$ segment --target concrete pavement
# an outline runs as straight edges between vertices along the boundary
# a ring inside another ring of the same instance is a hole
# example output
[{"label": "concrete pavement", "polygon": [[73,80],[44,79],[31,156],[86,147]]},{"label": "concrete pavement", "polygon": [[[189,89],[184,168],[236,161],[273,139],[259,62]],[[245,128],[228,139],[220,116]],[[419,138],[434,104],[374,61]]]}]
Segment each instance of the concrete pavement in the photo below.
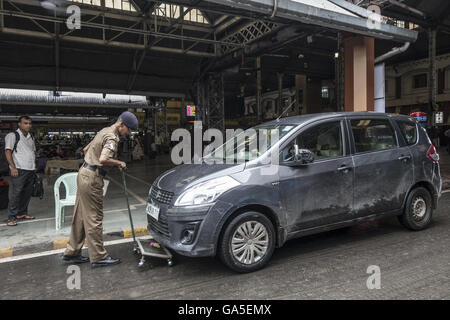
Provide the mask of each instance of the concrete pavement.
[{"label": "concrete pavement", "polygon": [[[415,233],[405,229],[393,218],[363,224],[346,229],[328,232],[290,241],[284,247],[277,249],[267,268],[250,274],[235,274],[213,258],[188,258],[176,256],[175,266],[168,268],[164,260],[153,259],[143,270],[137,267],[138,257],[132,255],[132,243],[107,246],[110,255],[124,259],[121,264],[107,268],[91,269],[89,264],[80,265],[80,289],[69,290],[66,285],[70,275],[56,254],[11,262],[0,260],[0,299],[192,299],[196,300],[219,299],[450,299],[450,211],[450,192],[445,192],[442,197],[430,228]],[[369,290],[366,285],[370,274],[366,272],[370,266],[378,266],[380,270],[381,288]]]}]

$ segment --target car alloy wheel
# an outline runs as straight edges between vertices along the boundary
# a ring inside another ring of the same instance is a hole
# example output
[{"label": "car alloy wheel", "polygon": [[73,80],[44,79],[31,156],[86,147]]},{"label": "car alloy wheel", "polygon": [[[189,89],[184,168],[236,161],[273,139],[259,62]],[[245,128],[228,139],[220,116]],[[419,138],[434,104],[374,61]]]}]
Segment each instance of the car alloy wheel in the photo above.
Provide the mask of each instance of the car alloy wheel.
[{"label": "car alloy wheel", "polygon": [[225,265],[237,272],[252,272],[262,268],[268,263],[274,251],[276,243],[276,235],[275,228],[271,220],[265,215],[259,212],[253,211],[240,212],[233,217],[224,225],[224,229],[218,244],[218,254]]},{"label": "car alloy wheel", "polygon": [[237,228],[232,237],[232,253],[234,258],[241,263],[249,265],[260,261],[265,255],[268,249],[269,241],[267,230],[264,225],[256,221],[248,221],[243,223]]},{"label": "car alloy wheel", "polygon": [[426,188],[422,187],[418,187],[410,191],[406,201],[405,207],[402,214],[398,218],[401,224],[407,228],[411,230],[423,230],[430,225],[433,214],[432,198],[430,192]]},{"label": "car alloy wheel", "polygon": [[416,196],[412,202],[412,211],[413,219],[416,221],[421,221],[424,217],[426,213],[427,209],[427,205],[426,202],[423,197],[419,196]]}]

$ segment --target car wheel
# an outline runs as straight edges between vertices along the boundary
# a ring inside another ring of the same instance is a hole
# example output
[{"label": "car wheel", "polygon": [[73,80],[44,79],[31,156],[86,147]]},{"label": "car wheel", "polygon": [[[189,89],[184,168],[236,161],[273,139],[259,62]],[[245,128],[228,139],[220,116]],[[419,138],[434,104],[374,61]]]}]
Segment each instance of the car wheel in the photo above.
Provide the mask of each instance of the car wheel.
[{"label": "car wheel", "polygon": [[432,217],[433,212],[432,203],[432,198],[428,190],[422,187],[417,188],[412,190],[408,196],[404,210],[403,214],[398,217],[401,224],[408,229],[413,230],[422,230],[426,228],[430,224]]},{"label": "car wheel", "polygon": [[275,246],[275,231],[271,221],[264,215],[258,212],[251,211],[239,214],[227,225],[219,244],[219,255],[224,264],[235,271],[243,273],[255,271],[265,266],[272,256]]}]

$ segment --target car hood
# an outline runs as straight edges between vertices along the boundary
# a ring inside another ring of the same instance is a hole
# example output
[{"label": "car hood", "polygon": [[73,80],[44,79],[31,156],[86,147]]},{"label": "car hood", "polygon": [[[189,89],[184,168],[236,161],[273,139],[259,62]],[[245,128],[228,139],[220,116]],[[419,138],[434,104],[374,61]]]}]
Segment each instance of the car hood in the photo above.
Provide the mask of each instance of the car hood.
[{"label": "car hood", "polygon": [[245,164],[204,164],[188,164],[180,165],[165,172],[156,179],[153,184],[163,190],[169,191],[175,194],[180,194],[185,190],[191,186],[214,178],[237,173],[243,171],[245,168]]}]

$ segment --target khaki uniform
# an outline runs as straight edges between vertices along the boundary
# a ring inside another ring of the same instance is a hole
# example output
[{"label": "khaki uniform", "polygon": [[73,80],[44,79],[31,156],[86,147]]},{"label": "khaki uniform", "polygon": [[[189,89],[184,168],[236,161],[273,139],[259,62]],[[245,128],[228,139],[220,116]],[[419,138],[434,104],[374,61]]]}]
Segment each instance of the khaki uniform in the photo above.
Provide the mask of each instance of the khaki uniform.
[{"label": "khaki uniform", "polygon": [[[72,225],[70,237],[65,254],[71,256],[75,256],[80,255],[85,239],[87,243],[90,261],[91,263],[105,259],[107,257],[107,253],[103,245],[103,228],[102,224],[103,218],[103,176],[99,175],[99,170],[93,171],[87,168],[81,167],[77,177],[77,192]],[[102,167],[99,160],[102,153],[110,158],[116,158],[119,139],[119,134],[114,124],[113,126],[102,129],[91,142],[84,158],[85,162],[91,166],[95,166]]]}]

